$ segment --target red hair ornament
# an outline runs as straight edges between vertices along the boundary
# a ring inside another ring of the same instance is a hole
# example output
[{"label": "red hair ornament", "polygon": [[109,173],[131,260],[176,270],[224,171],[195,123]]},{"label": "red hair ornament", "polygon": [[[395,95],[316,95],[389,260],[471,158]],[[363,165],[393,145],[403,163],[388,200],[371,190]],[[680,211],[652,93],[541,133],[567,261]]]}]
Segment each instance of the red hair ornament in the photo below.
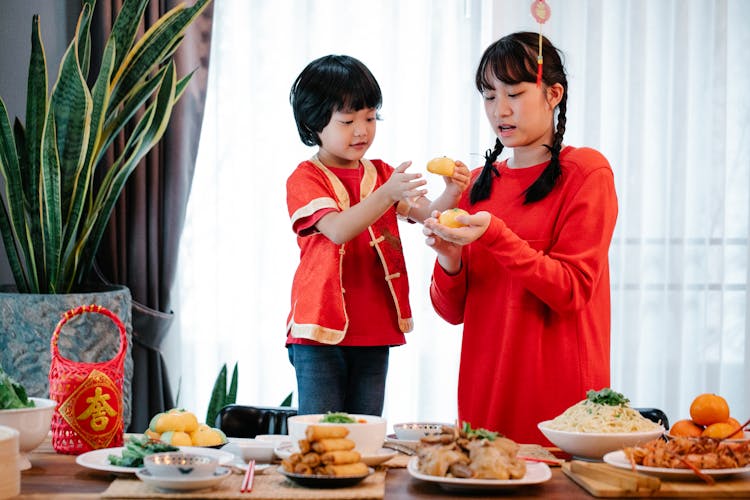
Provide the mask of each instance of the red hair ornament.
[{"label": "red hair ornament", "polygon": [[551,10],[545,0],[533,0],[531,6],[531,13],[533,17],[539,24],[539,50],[537,58],[538,67],[537,72],[537,78],[536,83],[537,87],[541,86],[543,66],[542,45],[542,25],[550,18]]}]

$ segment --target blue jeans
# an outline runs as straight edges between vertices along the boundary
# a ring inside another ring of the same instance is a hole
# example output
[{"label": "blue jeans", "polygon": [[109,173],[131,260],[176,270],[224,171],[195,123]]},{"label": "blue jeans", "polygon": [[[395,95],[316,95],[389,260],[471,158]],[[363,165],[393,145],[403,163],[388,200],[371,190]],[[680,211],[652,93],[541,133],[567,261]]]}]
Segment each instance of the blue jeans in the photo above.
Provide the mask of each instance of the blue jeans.
[{"label": "blue jeans", "polygon": [[383,409],[386,377],[388,368],[389,346],[369,346],[365,347],[291,344],[288,348],[288,356],[295,369],[298,388],[298,414],[314,414],[330,412],[341,412],[381,416]]}]

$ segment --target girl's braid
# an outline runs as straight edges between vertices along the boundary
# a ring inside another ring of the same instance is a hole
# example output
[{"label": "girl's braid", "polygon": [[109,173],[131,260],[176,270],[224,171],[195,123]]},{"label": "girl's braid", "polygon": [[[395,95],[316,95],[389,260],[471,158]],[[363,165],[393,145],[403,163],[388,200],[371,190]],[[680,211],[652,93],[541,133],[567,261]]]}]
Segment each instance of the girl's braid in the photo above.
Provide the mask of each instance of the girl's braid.
[{"label": "girl's braid", "polygon": [[499,177],[499,170],[493,165],[503,150],[503,145],[497,137],[493,150],[488,150],[485,154],[485,163],[479,175],[473,185],[470,194],[470,203],[473,204],[477,202],[489,198],[493,176]]},{"label": "girl's braid", "polygon": [[558,106],[558,121],[552,146],[544,145],[551,151],[551,159],[549,164],[529,188],[525,192],[525,204],[533,203],[542,199],[547,196],[553,188],[557,179],[561,174],[561,168],[559,158],[566,126],[566,112],[567,92],[565,92]]}]

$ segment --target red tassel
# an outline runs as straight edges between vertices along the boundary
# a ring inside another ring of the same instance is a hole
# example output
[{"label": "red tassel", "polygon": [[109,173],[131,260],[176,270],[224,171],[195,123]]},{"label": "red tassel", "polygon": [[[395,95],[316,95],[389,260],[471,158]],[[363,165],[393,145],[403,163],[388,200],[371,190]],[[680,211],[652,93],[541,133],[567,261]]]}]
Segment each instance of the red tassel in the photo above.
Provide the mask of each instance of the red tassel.
[{"label": "red tassel", "polygon": [[543,66],[542,59],[540,56],[538,59],[538,63],[537,78],[536,83],[537,87],[540,87],[542,82],[542,78]]}]

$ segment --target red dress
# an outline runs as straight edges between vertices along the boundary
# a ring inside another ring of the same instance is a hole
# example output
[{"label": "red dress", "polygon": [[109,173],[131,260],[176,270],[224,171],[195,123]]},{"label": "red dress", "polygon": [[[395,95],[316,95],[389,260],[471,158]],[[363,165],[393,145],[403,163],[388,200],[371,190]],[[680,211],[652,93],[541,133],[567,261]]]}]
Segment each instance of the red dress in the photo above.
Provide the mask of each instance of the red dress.
[{"label": "red dress", "polygon": [[458,415],[460,421],[499,432],[518,442],[549,444],[537,428],[537,423],[554,417],[584,398],[587,390],[608,387],[610,382],[610,299],[608,253],[617,215],[617,201],[611,167],[601,154],[592,149],[566,147],[560,154],[562,173],[552,191],[541,201],[524,206],[524,190],[536,179],[547,163],[521,169],[508,169],[505,163],[499,164],[500,177],[494,179],[490,198],[469,206],[467,190],[459,206],[472,213],[484,210],[494,214],[490,226],[481,238],[463,248],[462,269],[457,275],[449,276],[436,264],[430,291],[433,305],[441,317],[453,324],[464,323],[458,389]]}]

